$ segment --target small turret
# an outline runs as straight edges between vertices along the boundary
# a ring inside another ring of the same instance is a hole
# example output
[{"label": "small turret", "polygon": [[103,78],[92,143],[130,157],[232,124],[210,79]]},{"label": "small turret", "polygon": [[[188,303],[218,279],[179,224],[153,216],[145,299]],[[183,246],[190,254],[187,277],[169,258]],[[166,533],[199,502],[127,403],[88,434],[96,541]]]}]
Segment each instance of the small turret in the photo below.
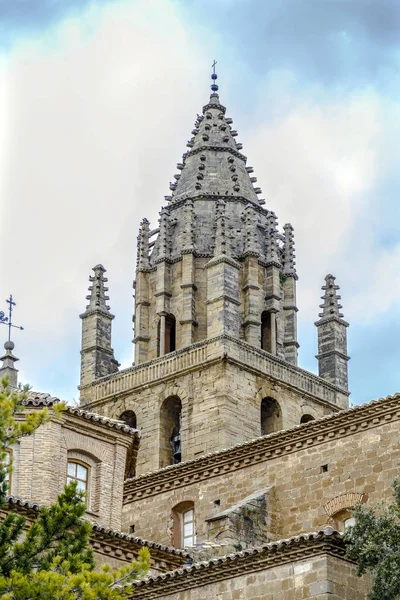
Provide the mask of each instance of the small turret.
[{"label": "small turret", "polygon": [[6,352],[0,359],[3,363],[0,369],[0,379],[5,376],[9,376],[9,387],[14,388],[18,388],[18,369],[15,368],[14,363],[19,360],[12,352],[14,348],[14,343],[10,340],[5,342],[4,347]]},{"label": "small turret", "polygon": [[96,265],[93,269],[95,275],[88,277],[92,285],[89,288],[89,294],[86,298],[89,302],[84,313],[80,315],[82,323],[81,368],[80,387],[85,386],[99,378],[117,372],[119,364],[114,357],[114,352],[111,346],[111,323],[114,318],[107,303],[109,298],[106,294],[108,288],[104,285],[108,281],[104,274],[107,270],[101,265]]},{"label": "small turret", "polygon": [[316,357],[318,360],[319,376],[348,391],[348,368],[347,363],[349,359],[347,352],[347,327],[350,325],[344,320],[341,312],[342,306],[339,301],[342,297],[336,293],[340,288],[335,283],[336,278],[329,273],[325,278],[325,285],[321,287],[325,294],[320,298],[324,301],[320,306],[323,312],[319,313],[320,321],[315,322],[318,332],[318,354]]}]

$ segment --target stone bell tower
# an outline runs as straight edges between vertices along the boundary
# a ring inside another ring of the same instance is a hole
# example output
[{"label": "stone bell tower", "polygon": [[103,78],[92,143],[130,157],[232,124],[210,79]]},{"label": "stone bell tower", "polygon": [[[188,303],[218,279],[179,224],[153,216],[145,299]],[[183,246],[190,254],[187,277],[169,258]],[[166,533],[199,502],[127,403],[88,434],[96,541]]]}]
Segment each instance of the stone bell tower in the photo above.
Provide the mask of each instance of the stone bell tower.
[{"label": "stone bell tower", "polygon": [[[304,415],[315,418],[347,406],[348,390],[297,367],[298,357],[295,253],[293,228],[289,223],[279,228],[276,214],[266,207],[252,169],[247,163],[232,123],[220,101],[214,75],[210,98],[197,117],[187,151],[177,166],[178,170],[156,227],[152,228],[146,218],[142,220],[139,233],[136,273],[134,330],[135,362],[132,367],[115,373],[108,330],[95,351],[108,357],[108,372],[96,373],[82,362],[81,401],[95,411],[117,418],[133,413],[142,436],[138,460],[138,474],[197,457],[207,452],[228,447],[276,430],[297,425]],[[95,350],[82,346],[83,359]],[[113,317],[101,311],[102,321]]]}]

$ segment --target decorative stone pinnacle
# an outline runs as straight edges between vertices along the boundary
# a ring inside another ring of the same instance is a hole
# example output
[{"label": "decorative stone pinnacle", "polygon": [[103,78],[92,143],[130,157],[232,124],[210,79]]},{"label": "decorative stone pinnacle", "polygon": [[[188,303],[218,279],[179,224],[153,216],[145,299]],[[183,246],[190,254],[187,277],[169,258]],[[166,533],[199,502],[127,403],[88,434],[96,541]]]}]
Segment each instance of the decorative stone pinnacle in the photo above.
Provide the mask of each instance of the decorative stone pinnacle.
[{"label": "decorative stone pinnacle", "polygon": [[284,225],[284,238],[283,259],[284,267],[283,271],[286,276],[296,276],[295,259],[294,230],[291,224],[289,223]]},{"label": "decorative stone pinnacle", "polygon": [[85,298],[90,301],[86,307],[86,311],[99,310],[109,313],[110,307],[106,304],[109,298],[106,294],[109,288],[104,285],[109,280],[104,275],[106,269],[100,264],[93,267],[94,275],[89,277],[89,281],[93,284],[88,288],[90,293]]},{"label": "decorative stone pinnacle", "polygon": [[187,200],[185,204],[184,211],[184,220],[183,243],[182,252],[192,252],[194,249],[195,240],[194,221],[194,204],[192,200]]},{"label": "decorative stone pinnacle", "polygon": [[214,253],[215,257],[226,254],[226,241],[225,212],[226,204],[224,200],[220,200],[217,202],[216,211],[215,240]]},{"label": "decorative stone pinnacle", "polygon": [[9,378],[9,386],[12,388],[18,388],[18,371],[15,367],[14,363],[19,360],[11,351],[15,348],[13,341],[6,341],[4,345],[6,352],[0,359],[3,363],[0,369],[0,379],[8,374]]},{"label": "decorative stone pinnacle", "polygon": [[169,211],[167,207],[163,207],[160,212],[160,220],[159,218],[160,229],[158,241],[159,243],[159,254],[158,259],[166,259],[168,255],[169,257],[168,236],[167,226],[169,215]]},{"label": "decorative stone pinnacle", "polygon": [[257,229],[257,215],[252,205],[248,204],[245,209],[245,236],[245,252],[253,254],[259,254],[258,232]]},{"label": "decorative stone pinnacle", "polygon": [[138,256],[137,265],[139,269],[145,269],[149,268],[149,222],[145,217],[141,222],[139,231],[138,240]]},{"label": "decorative stone pinnacle", "polygon": [[267,248],[266,255],[266,260],[268,263],[272,262],[276,263],[280,263],[278,251],[278,241],[277,219],[275,213],[270,212],[267,218],[268,228]]},{"label": "decorative stone pinnacle", "polygon": [[320,312],[318,316],[322,318],[334,317],[343,318],[344,315],[339,310],[343,307],[339,302],[341,296],[337,294],[337,290],[340,290],[339,286],[335,284],[335,279],[336,279],[333,275],[329,274],[325,277],[325,285],[321,287],[325,292],[323,296],[321,296],[323,303],[319,305],[322,310],[321,314]]}]

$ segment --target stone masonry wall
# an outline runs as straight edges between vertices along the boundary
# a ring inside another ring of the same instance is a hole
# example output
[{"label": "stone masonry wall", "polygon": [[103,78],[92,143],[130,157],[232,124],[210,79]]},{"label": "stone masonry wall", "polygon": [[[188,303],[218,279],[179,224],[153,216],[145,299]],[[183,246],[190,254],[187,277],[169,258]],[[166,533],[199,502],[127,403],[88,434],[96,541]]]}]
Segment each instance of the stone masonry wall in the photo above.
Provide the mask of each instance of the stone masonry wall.
[{"label": "stone masonry wall", "polygon": [[[169,525],[172,507],[183,501],[194,502],[197,538],[199,544],[207,539],[207,519],[215,515],[215,504],[218,500],[219,510],[224,511],[250,494],[271,487],[274,493],[275,518],[271,522],[271,538],[279,539],[306,531],[314,531],[332,522],[324,507],[328,502],[339,508],[345,508],[357,498],[366,498],[370,504],[391,498],[391,484],[400,467],[400,442],[398,436],[400,410],[394,408],[400,401],[391,399],[387,414],[368,417],[367,408],[355,413],[353,425],[350,418],[349,425],[341,425],[340,413],[318,423],[307,423],[292,433],[273,434],[257,442],[255,455],[246,459],[249,444],[243,447],[242,456],[239,449],[230,460],[227,452],[216,455],[211,462],[206,458],[196,462],[186,476],[179,476],[186,465],[174,467],[168,474],[168,483],[161,472],[126,486],[123,519],[124,528],[135,523],[137,533],[167,544],[172,543]],[[383,400],[374,410],[384,411],[386,406]],[[207,468],[202,470],[202,460],[207,461]],[[282,445],[278,442],[282,435]]]},{"label": "stone masonry wall", "polygon": [[309,414],[315,418],[330,414],[331,406],[317,403],[313,397],[288,386],[269,380],[226,360],[222,357],[197,369],[190,369],[180,375],[165,378],[159,383],[142,386],[121,398],[114,396],[113,401],[95,407],[96,411],[113,418],[119,418],[124,411],[133,409],[137,418],[137,426],[141,431],[141,438],[138,456],[137,475],[156,470],[160,467],[161,444],[160,437],[162,429],[160,419],[162,403],[170,396],[178,396],[182,403],[182,461],[190,460],[209,452],[229,447],[258,437],[261,433],[261,402],[264,397],[274,397],[278,402],[282,412],[282,422],[285,429],[299,424],[302,414]]}]

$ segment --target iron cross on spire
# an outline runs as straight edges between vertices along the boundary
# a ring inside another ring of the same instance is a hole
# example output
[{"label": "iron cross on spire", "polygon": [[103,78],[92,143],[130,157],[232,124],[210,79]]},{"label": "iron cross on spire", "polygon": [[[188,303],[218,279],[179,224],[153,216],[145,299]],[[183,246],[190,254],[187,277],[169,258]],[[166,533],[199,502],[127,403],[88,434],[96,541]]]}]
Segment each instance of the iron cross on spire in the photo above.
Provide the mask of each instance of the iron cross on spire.
[{"label": "iron cross on spire", "polygon": [[12,327],[17,328],[21,330],[25,329],[21,326],[14,325],[12,322],[12,317],[13,307],[17,305],[16,304],[13,300],[13,298],[11,294],[10,294],[9,298],[5,301],[9,304],[9,308],[8,311],[9,315],[10,316],[6,317],[4,312],[0,310],[0,323],[8,326],[8,341],[12,340],[11,339],[11,329]]},{"label": "iron cross on spire", "polygon": [[217,63],[218,62],[214,60],[212,65],[213,71],[212,75],[211,73],[211,78],[213,82],[211,86],[212,93],[213,92],[217,92],[218,90],[218,86],[215,82],[217,78],[217,75],[215,71],[215,67]]}]

